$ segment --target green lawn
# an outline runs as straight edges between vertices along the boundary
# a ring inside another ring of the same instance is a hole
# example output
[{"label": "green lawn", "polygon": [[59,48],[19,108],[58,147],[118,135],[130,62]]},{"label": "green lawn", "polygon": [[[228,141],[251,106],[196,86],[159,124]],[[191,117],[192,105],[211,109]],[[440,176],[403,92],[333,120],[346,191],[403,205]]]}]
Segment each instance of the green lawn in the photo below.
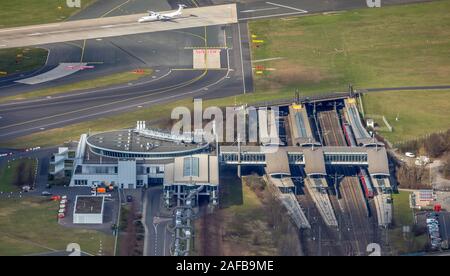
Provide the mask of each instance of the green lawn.
[{"label": "green lawn", "polygon": [[14,73],[19,73],[29,71],[41,67],[45,64],[47,57],[48,51],[44,49],[36,48],[15,48],[11,49],[0,49],[0,78],[1,78]]},{"label": "green lawn", "polygon": [[[63,21],[70,17],[94,2],[96,0],[81,0],[81,8],[68,8],[65,0],[0,0],[0,28],[16,27],[17,26],[37,24],[57,22]],[[0,49],[0,78],[13,73],[19,73],[38,68],[44,65],[47,57],[47,50],[43,49],[29,48],[17,48],[13,49]]]},{"label": "green lawn", "polygon": [[81,8],[69,8],[66,4],[66,0],[16,0],[12,1],[8,0],[0,0],[0,28],[37,24],[57,22],[66,20],[67,18],[85,8],[96,0],[81,0]]},{"label": "green lawn", "polygon": [[409,206],[409,192],[400,192],[400,193],[392,195],[393,201],[393,213],[394,227],[391,229],[389,229],[389,236],[390,244],[394,252],[391,252],[395,255],[423,251],[428,240],[427,236],[426,234],[422,235],[416,237],[411,233],[405,235],[403,232],[403,226],[409,226],[411,230],[414,224],[413,211]]},{"label": "green lawn", "polygon": [[411,226],[414,224],[413,213],[413,212],[409,205],[409,192],[403,192],[403,191],[396,194],[392,194],[393,204],[394,204],[393,215],[394,222],[396,226],[400,226],[407,225]]},{"label": "green lawn", "polygon": [[[393,132],[385,131],[381,131],[381,135],[387,138],[389,141],[394,143],[419,137],[420,136],[442,130],[446,130],[450,128],[450,90],[443,90],[441,91],[398,91],[369,94],[363,95],[363,101],[365,114],[376,115],[385,116],[389,123],[393,128]],[[381,119],[374,119],[380,126],[384,125]],[[395,119],[398,115],[398,121]]]},{"label": "green lawn", "polygon": [[97,78],[66,85],[53,87],[49,88],[6,97],[0,97],[0,103],[8,101],[20,100],[29,99],[40,97],[51,96],[59,94],[64,93],[82,90],[91,89],[110,86],[135,81],[141,78],[146,77],[152,74],[153,70],[149,69],[144,69],[143,73],[138,74],[132,71],[117,73]]},{"label": "green lawn", "polygon": [[357,88],[449,84],[450,66],[450,0],[426,3],[385,7],[378,9],[364,9],[326,15],[315,15],[293,18],[288,20],[274,19],[250,22],[250,32],[265,42],[259,47],[252,46],[253,59],[284,58],[279,60],[255,63],[273,69],[255,77],[255,82],[257,93],[266,93],[279,96],[291,96],[294,89],[298,88],[304,93],[335,91],[346,91],[348,83],[352,83]]},{"label": "green lawn", "polygon": [[[7,163],[0,167],[0,192],[13,192],[20,191],[20,187],[15,183],[19,174],[26,177],[22,179],[27,179],[27,176],[34,177],[34,172],[36,165],[36,159],[30,159],[27,158],[23,159],[18,159]],[[26,185],[30,185],[33,183],[22,183]]]},{"label": "green lawn", "polygon": [[58,202],[49,201],[47,198],[27,198],[25,199],[4,199],[0,200],[0,256],[7,255],[22,255],[33,254],[51,251],[48,249],[61,250],[65,250],[68,243],[77,243],[81,245],[81,250],[90,254],[98,254],[100,240],[102,241],[104,254],[112,255],[114,241],[113,236],[91,230],[73,229],[63,227],[58,224],[56,217],[58,209]]}]

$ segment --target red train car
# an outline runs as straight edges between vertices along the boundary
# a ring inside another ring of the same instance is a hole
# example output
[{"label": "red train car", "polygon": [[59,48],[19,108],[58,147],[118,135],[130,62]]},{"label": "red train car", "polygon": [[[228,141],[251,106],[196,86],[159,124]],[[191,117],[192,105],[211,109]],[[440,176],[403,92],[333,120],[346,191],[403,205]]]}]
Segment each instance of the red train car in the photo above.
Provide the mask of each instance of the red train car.
[{"label": "red train car", "polygon": [[365,170],[363,169],[361,169],[359,175],[364,191],[365,194],[367,198],[373,198],[374,196],[373,186],[372,185],[370,179],[365,172]]}]

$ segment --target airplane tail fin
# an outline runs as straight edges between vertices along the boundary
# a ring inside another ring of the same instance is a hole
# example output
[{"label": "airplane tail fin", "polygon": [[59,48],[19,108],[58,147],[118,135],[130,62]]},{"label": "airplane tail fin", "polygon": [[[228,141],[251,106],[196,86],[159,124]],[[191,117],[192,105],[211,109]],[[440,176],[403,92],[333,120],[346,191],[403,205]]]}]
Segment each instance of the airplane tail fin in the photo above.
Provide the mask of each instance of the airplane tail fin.
[{"label": "airplane tail fin", "polygon": [[183,10],[186,6],[187,5],[181,4],[177,5],[179,6],[177,13],[180,14],[181,14]]}]

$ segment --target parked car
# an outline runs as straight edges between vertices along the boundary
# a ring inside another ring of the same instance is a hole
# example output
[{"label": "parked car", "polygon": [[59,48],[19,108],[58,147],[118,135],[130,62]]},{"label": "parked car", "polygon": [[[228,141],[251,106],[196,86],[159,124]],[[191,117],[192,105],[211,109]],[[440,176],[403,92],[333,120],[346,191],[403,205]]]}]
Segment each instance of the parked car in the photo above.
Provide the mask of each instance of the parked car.
[{"label": "parked car", "polygon": [[53,194],[47,191],[44,191],[40,194],[43,196],[50,196]]},{"label": "parked car", "polygon": [[132,202],[133,201],[133,197],[131,195],[127,195],[126,199],[127,201],[128,202]]}]

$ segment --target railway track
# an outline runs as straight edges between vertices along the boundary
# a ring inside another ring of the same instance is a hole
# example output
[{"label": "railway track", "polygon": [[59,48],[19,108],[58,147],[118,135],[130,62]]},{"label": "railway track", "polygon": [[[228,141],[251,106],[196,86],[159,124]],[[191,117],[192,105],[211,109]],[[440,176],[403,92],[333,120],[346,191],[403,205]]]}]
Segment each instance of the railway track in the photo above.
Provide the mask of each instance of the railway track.
[{"label": "railway track", "polygon": [[[353,177],[345,176],[340,183],[339,188],[342,198],[342,206],[338,200],[338,204],[342,209],[342,213],[341,229],[346,228],[345,231],[348,241],[351,245],[353,250],[352,254],[361,255],[365,254],[366,246],[371,243],[374,237],[369,216],[369,211],[363,195],[361,186],[357,177]],[[329,146],[348,146],[343,133],[337,112],[333,110],[331,111],[325,111],[318,113],[318,117],[322,132],[325,144]],[[347,168],[342,172],[346,175],[352,175],[351,170]]]}]

